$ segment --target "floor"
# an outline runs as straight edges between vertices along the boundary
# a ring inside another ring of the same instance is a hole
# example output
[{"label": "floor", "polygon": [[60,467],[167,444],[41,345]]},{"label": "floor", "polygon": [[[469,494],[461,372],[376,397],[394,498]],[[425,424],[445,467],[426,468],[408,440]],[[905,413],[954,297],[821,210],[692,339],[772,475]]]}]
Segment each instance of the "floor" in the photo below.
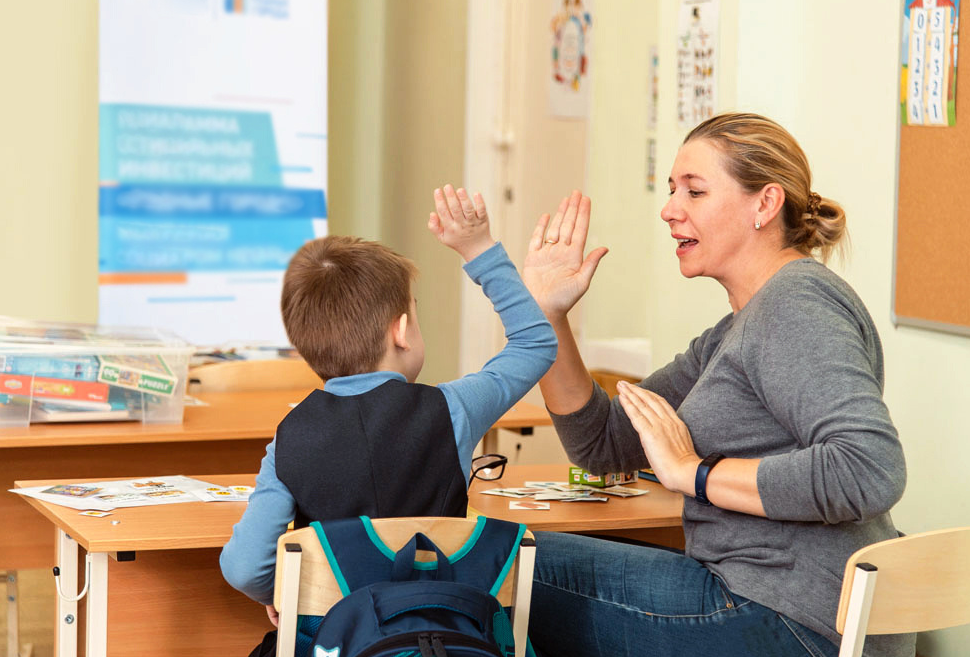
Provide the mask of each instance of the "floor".
[{"label": "floor", "polygon": [[[55,599],[54,580],[51,570],[47,569],[32,570],[18,571],[19,580],[18,585],[20,600],[19,608],[20,620],[19,624],[21,649],[28,644],[32,645],[31,657],[54,657],[54,627]],[[7,642],[7,606],[0,608],[0,651],[6,650]],[[4,588],[0,588],[4,593],[4,601],[8,598]]]}]

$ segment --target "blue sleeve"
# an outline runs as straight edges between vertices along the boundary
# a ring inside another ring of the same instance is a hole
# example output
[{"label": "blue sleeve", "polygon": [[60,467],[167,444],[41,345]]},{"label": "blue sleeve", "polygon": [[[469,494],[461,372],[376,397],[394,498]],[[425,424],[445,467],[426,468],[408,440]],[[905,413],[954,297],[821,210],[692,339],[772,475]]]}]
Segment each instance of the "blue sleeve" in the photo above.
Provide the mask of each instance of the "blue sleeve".
[{"label": "blue sleeve", "polygon": [[472,453],[481,438],[500,417],[529,391],[547,371],[556,358],[557,344],[555,333],[526,287],[501,244],[496,244],[463,267],[470,278],[481,286],[503,323],[507,343],[501,352],[489,360],[480,371],[437,386],[443,391],[450,410],[460,462],[467,481],[470,470]]},{"label": "blue sleeve", "polygon": [[221,552],[220,565],[225,579],[232,586],[265,606],[273,603],[277,539],[285,532],[288,525],[295,517],[296,503],[288,489],[277,477],[275,465],[275,439],[268,446],[256,479],[256,485],[241,520],[234,526],[232,536]]}]

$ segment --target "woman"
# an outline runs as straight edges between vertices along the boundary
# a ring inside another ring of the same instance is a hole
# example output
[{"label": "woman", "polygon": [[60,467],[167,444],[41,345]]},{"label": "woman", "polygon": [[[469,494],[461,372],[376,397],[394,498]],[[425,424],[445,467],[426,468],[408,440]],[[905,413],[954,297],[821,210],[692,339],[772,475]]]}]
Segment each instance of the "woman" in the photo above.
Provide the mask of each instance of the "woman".
[{"label": "woman", "polygon": [[[570,460],[594,472],[631,470],[651,465],[664,487],[683,493],[686,554],[562,534],[539,535],[531,635],[538,650],[549,655],[785,655],[837,655],[835,620],[845,560],[863,545],[898,536],[889,514],[905,485],[905,467],[899,439],[882,399],[883,365],[880,340],[865,306],[846,283],[811,256],[824,260],[845,235],[845,216],[839,205],[812,192],[810,166],[794,138],[776,123],[754,114],[722,114],[701,124],[689,134],[678,152],[669,181],[671,195],[660,216],[668,224],[683,276],[714,278],[726,289],[732,312],[691,342],[686,352],[635,386],[622,384],[614,402],[590,380],[571,332],[566,314],[585,292],[605,249],[596,249],[583,259],[591,204],[577,192],[562,202],[555,217],[542,216],[531,240],[523,277],[558,334],[560,354],[539,385]],[[914,655],[913,635],[869,638],[866,655]]]}]

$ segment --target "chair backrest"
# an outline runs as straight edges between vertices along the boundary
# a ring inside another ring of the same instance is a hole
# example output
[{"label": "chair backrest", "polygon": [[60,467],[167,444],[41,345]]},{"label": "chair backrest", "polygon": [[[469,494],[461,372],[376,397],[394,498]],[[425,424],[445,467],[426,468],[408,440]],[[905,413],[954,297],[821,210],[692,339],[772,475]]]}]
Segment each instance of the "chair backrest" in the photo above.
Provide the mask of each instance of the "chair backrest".
[{"label": "chair backrest", "polygon": [[859,655],[866,634],[891,634],[927,631],[970,623],[970,526],[922,533],[879,542],[859,550],[849,558],[846,567],[835,629],[843,635],[841,655]]},{"label": "chair backrest", "polygon": [[302,358],[281,358],[279,359],[230,361],[204,365],[194,368],[189,373],[190,383],[189,392],[239,392],[280,389],[306,389],[322,387],[322,381]]},{"label": "chair backrest", "polygon": [[615,397],[617,393],[617,382],[624,381],[628,383],[638,383],[640,379],[625,375],[603,370],[595,370],[590,370],[591,378],[603,388],[611,398]]},{"label": "chair backrest", "polygon": [[[283,534],[278,540],[274,599],[274,605],[280,614],[278,656],[283,657],[292,654],[297,614],[323,616],[343,597],[315,530],[309,527]],[[417,531],[426,534],[447,556],[457,552],[467,541],[478,524],[475,519],[434,517],[372,519],[372,524],[379,538],[392,550],[400,550]],[[535,553],[533,533],[526,530],[515,564],[507,576],[496,597],[503,606],[513,606],[512,622],[517,657],[524,655]],[[434,554],[419,552],[417,559],[435,560]]]}]

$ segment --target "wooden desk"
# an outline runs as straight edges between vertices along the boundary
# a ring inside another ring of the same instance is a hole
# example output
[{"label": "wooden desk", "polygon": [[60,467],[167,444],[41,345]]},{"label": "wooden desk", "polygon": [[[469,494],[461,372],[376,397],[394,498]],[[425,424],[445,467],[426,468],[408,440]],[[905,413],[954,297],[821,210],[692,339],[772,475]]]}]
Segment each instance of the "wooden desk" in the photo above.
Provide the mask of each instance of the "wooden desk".
[{"label": "wooden desk", "polygon": [[[264,632],[272,628],[262,607],[231,588],[222,578],[217,557],[246,506],[241,502],[188,503],[114,510],[112,515],[98,519],[79,515],[78,510],[23,498],[57,528],[61,592],[70,597],[79,592],[78,580],[84,581],[84,565],[78,566],[78,546],[91,558],[88,589],[85,601],[86,623],[82,623],[77,604],[57,597],[56,655],[123,656],[170,654],[214,655],[245,655],[259,642]],[[198,478],[222,485],[254,485],[255,475],[211,475]],[[17,481],[17,487],[43,486],[64,480]]]},{"label": "wooden desk", "polygon": [[508,466],[502,479],[494,481],[473,480],[469,490],[469,505],[476,511],[487,516],[526,524],[532,531],[556,531],[628,538],[683,549],[684,543],[682,524],[683,495],[672,492],[655,483],[640,479],[632,486],[650,491],[644,495],[628,498],[612,498],[607,503],[577,502],[550,502],[550,510],[509,510],[509,497],[481,494],[482,490],[499,487],[522,487],[526,481],[563,481],[567,480],[568,464],[528,465]]},{"label": "wooden desk", "polygon": [[[86,601],[88,622],[85,642],[91,645],[87,655],[136,655],[181,654],[206,655],[247,654],[270,626],[262,607],[229,587],[222,579],[217,557],[246,506],[241,503],[191,503],[115,510],[111,516],[97,519],[78,515],[77,510],[23,498],[57,528],[62,591],[69,596],[78,590],[77,546],[92,554],[91,583]],[[477,512],[526,524],[532,529],[620,535],[676,545],[676,540],[656,540],[680,536],[682,497],[644,480],[635,485],[651,491],[646,495],[600,503],[551,503],[550,511],[509,511],[507,498],[480,494],[482,488],[519,485],[528,480],[565,480],[566,465],[510,466],[498,482],[475,481],[470,491],[470,504]],[[57,655],[73,655],[77,645],[77,623],[64,623],[65,616],[78,617],[77,605],[58,599]],[[200,479],[223,485],[254,483],[255,475],[195,475]],[[17,486],[28,487],[68,482],[63,480],[17,481]]]}]

